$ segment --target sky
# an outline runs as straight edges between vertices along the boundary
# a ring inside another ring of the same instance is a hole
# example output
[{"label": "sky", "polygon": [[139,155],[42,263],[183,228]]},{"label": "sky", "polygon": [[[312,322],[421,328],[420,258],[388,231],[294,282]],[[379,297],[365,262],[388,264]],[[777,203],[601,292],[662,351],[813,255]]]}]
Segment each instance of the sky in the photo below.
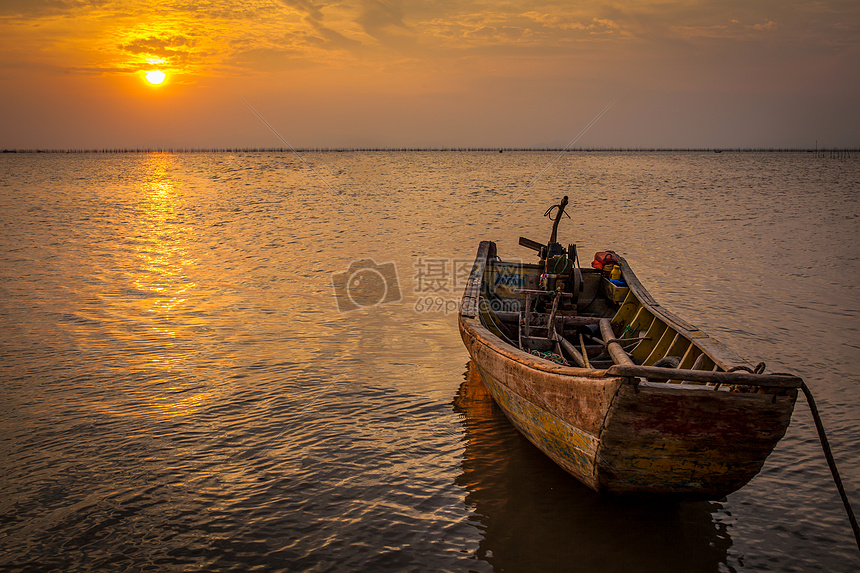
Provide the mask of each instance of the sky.
[{"label": "sky", "polygon": [[[0,149],[203,148],[292,146],[296,148],[391,147],[773,148],[860,147],[860,3],[856,0],[691,0],[477,1],[465,0],[170,0],[164,1],[0,0]],[[158,86],[146,82],[145,71],[165,71],[166,80]]]}]

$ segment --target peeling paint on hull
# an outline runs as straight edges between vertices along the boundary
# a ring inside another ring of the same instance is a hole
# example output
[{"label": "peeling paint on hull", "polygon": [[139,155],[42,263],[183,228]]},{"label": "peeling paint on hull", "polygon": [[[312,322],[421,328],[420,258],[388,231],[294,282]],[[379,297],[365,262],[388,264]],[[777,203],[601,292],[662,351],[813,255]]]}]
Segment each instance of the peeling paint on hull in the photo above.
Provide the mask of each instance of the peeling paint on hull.
[{"label": "peeling paint on hull", "polygon": [[[613,392],[604,409],[581,413],[575,420],[558,414],[548,402],[547,379],[554,377],[546,372],[534,371],[534,387],[529,388],[523,376],[524,368],[499,355],[493,360],[477,348],[473,339],[469,349],[482,380],[496,403],[520,432],[563,469],[594,490],[620,494],[672,495],[692,499],[720,499],[743,486],[759,472],[768,454],[784,434],[793,409],[795,395],[736,394],[684,388],[635,388],[621,380],[571,377],[571,386],[602,385]],[[582,428],[588,420],[600,420],[601,424],[594,433]]]},{"label": "peeling paint on hull", "polygon": [[550,458],[568,472],[593,488],[595,458],[598,442],[597,437],[567,423],[547,411],[540,408],[512,392],[478,367],[482,380],[495,401],[505,413],[508,418],[521,433]]}]

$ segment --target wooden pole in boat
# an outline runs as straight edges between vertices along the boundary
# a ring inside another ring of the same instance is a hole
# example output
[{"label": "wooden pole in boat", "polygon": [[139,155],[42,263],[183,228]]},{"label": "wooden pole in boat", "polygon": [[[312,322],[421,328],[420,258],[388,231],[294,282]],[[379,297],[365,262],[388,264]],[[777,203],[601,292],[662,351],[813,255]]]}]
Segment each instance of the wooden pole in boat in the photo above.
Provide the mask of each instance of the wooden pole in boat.
[{"label": "wooden pole in boat", "polygon": [[564,196],[561,202],[558,206],[558,212],[556,215],[553,225],[551,236],[549,241],[550,245],[557,242],[557,233],[559,224],[562,217],[565,209],[568,204],[568,196]]},{"label": "wooden pole in boat", "polygon": [[579,333],[579,340],[583,358],[585,362],[585,367],[590,368],[587,351],[582,333]]},{"label": "wooden pole in boat", "polygon": [[600,329],[602,337],[613,360],[617,364],[629,366],[635,366],[632,360],[619,343],[615,341],[615,335],[612,329],[610,320],[605,318],[600,320]]},{"label": "wooden pole in boat", "polygon": [[584,368],[587,367],[585,359],[579,352],[574,345],[556,331],[552,331],[555,339],[568,354],[573,358],[577,365]]}]

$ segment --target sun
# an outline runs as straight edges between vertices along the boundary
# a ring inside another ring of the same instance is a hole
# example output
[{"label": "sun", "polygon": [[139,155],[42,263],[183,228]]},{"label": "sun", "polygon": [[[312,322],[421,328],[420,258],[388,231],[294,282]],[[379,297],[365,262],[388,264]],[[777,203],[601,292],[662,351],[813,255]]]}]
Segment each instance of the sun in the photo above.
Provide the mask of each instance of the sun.
[{"label": "sun", "polygon": [[166,77],[166,73],[160,70],[151,70],[144,73],[146,79],[150,84],[157,85],[161,84],[165,81]]}]

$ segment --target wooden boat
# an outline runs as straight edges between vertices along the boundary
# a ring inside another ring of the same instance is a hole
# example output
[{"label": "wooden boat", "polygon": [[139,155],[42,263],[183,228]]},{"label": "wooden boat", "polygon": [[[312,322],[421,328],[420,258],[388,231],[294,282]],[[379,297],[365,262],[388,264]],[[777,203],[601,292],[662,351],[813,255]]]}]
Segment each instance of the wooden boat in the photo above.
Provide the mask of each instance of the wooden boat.
[{"label": "wooden boat", "polygon": [[753,366],[719,342],[659,305],[640,283],[624,258],[611,251],[600,253],[591,267],[579,265],[575,244],[564,248],[556,241],[558,225],[568,200],[566,196],[557,208],[551,238],[546,245],[520,237],[520,244],[540,252],[539,264],[508,263],[498,258],[494,242],[482,241],[462,300],[459,323],[462,338],[485,386],[510,420],[528,439],[566,471],[596,491],[624,494],[663,494],[696,499],[720,499],[751,481],[787,429],[802,380],[794,375],[763,374],[764,364]]}]

